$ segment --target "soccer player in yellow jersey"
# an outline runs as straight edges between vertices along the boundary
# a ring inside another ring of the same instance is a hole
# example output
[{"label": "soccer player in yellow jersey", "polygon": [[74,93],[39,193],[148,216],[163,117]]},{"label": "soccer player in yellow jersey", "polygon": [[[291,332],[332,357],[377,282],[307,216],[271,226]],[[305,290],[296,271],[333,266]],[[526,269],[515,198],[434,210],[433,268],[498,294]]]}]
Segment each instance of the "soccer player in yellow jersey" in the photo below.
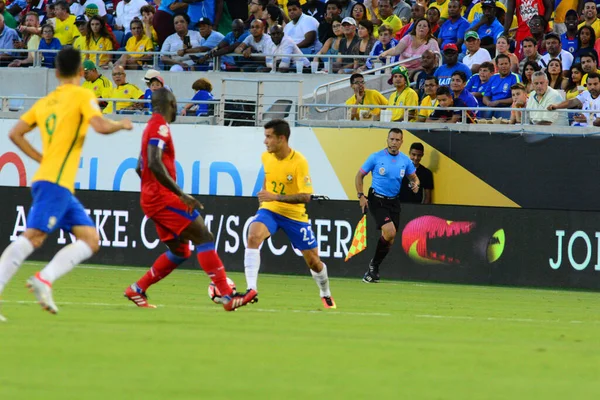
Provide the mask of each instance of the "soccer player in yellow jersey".
[{"label": "soccer player in yellow jersey", "polygon": [[305,206],[312,198],[312,186],[308,164],[303,155],[289,147],[290,127],[285,120],[274,119],[264,125],[265,144],[268,149],[262,156],[265,178],[262,190],[258,194],[260,207],[249,228],[248,243],[245,253],[244,264],[248,290],[257,290],[257,279],[260,266],[260,257],[259,246],[269,237],[282,228],[294,247],[302,252],[304,258],[319,288],[321,297],[325,308],[336,308],[336,304],[331,296],[326,265],[320,259],[318,252],[318,245],[311,228]]},{"label": "soccer player in yellow jersey", "polygon": [[[94,224],[74,194],[74,184],[84,141],[89,125],[100,134],[110,134],[123,129],[132,130],[132,125],[129,120],[113,121],[103,117],[94,94],[78,85],[83,74],[81,53],[70,46],[61,50],[56,56],[56,76],[59,81],[57,89],[35,103],[31,109],[24,113],[9,133],[9,138],[28,156],[41,164],[33,178],[31,187],[33,202],[28,214],[26,231],[7,247],[0,257],[0,294],[13,275],[33,251],[41,246],[49,234],[57,229],[63,229],[73,234],[77,240],[59,251],[44,269],[34,275],[27,282],[43,308],[54,314],[59,311],[53,300],[51,287],[54,281],[72,270],[76,265],[92,256],[99,248],[99,238]],[[24,136],[36,127],[40,129],[43,153],[36,150]]]}]

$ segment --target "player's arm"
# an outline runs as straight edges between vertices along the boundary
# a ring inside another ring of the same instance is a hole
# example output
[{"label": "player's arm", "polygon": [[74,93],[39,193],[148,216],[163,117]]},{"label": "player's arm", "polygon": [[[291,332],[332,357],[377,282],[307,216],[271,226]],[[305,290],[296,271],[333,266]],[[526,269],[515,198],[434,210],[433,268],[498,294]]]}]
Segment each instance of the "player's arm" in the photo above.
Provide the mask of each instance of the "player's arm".
[{"label": "player's arm", "polygon": [[417,193],[419,189],[420,185],[420,181],[416,173],[411,173],[413,174],[407,175],[407,176],[412,185],[411,186],[411,190],[415,193]]},{"label": "player's arm", "polygon": [[364,178],[367,174],[361,167],[358,171],[355,177],[355,186],[361,209],[363,213],[368,206],[368,200],[364,193],[364,188],[363,184]]},{"label": "player's arm", "polygon": [[111,134],[123,129],[128,130],[132,130],[133,126],[131,121],[128,119],[124,119],[117,121],[112,120],[101,116],[95,116],[90,119],[90,124],[94,130],[98,133],[103,134]]},{"label": "player's arm", "polygon": [[138,158],[136,168],[135,170],[138,176],[141,178],[142,174],[141,175],[142,161],[141,154]]},{"label": "player's arm", "polygon": [[160,184],[178,196],[182,202],[186,204],[190,213],[195,209],[204,209],[203,205],[193,197],[183,192],[181,189],[168,173],[166,167],[162,161],[163,150],[160,147],[152,144],[148,144],[147,152],[148,158],[148,167]]},{"label": "player's arm", "polygon": [[24,120],[19,120],[12,128],[9,133],[9,137],[12,142],[22,151],[29,157],[35,161],[39,163],[42,161],[42,154],[33,147],[29,141],[25,138],[25,134],[31,131],[36,125],[28,125]]},{"label": "player's arm", "polygon": [[279,194],[273,193],[264,189],[257,193],[257,196],[260,202],[266,202],[275,201],[292,204],[309,203],[311,199],[311,194],[307,193],[302,193],[286,195]]}]

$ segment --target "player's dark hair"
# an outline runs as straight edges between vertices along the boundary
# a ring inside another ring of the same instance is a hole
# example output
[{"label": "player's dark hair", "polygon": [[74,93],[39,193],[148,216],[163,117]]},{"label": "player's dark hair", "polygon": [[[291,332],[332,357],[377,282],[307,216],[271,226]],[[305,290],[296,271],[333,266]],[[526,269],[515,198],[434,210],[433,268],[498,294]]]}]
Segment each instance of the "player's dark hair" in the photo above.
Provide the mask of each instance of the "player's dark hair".
[{"label": "player's dark hair", "polygon": [[446,95],[452,97],[451,95],[450,88],[447,86],[440,86],[436,91],[436,96],[442,95]]},{"label": "player's dark hair", "polygon": [[337,0],[329,0],[326,2],[326,6],[331,4],[336,6],[337,8],[341,10],[342,8],[340,4]]},{"label": "player's dark hair", "polygon": [[[419,142],[416,142],[411,144],[409,151],[414,149],[415,150],[421,151],[424,152],[424,148],[423,144]],[[450,0],[453,1],[459,1],[457,0]]]},{"label": "player's dark hair", "polygon": [[456,71],[452,73],[451,77],[458,76],[465,84],[467,81],[467,77],[465,73],[466,72],[460,71]]},{"label": "player's dark hair", "polygon": [[600,74],[599,74],[596,72],[592,72],[588,74],[587,80],[589,81],[589,79],[600,79]]},{"label": "player's dark hair", "polygon": [[296,0],[289,0],[287,4],[287,8],[291,7],[289,6],[294,6],[298,8],[301,8],[300,1]]},{"label": "player's dark hair", "polygon": [[274,134],[277,136],[285,136],[288,141],[291,133],[291,131],[288,122],[282,119],[274,119],[269,121],[264,125],[264,129],[272,129]]},{"label": "player's dark hair", "polygon": [[498,54],[495,59],[496,64],[497,64],[499,60],[505,58],[503,59],[507,59],[509,62],[510,64],[510,59],[508,55],[504,54]]},{"label": "player's dark hair", "polygon": [[152,94],[151,100],[153,112],[155,112],[164,116],[168,114],[169,108],[171,106],[172,102],[176,101],[175,97],[171,91],[163,87],[154,91]]},{"label": "player's dark hair", "polygon": [[495,69],[494,64],[488,61],[481,63],[480,65],[480,69],[483,68],[487,69],[489,72],[493,72]]},{"label": "player's dark hair", "polygon": [[62,78],[70,78],[78,76],[82,63],[82,60],[80,51],[70,46],[61,49],[57,54],[55,61],[55,66],[58,72],[58,75]]},{"label": "player's dark hair", "polygon": [[531,37],[527,37],[522,40],[522,43],[526,42],[530,42],[531,43],[535,46],[537,46],[537,40],[534,38],[530,36]]},{"label": "player's dark hair", "polygon": [[439,80],[436,76],[432,75],[428,75],[428,77],[427,75],[424,81],[434,80],[436,85],[439,85]]},{"label": "player's dark hair", "polygon": [[595,62],[597,63],[597,59],[596,55],[592,52],[589,52],[589,53],[582,54],[580,57],[581,62],[584,57],[590,58]]},{"label": "player's dark hair", "polygon": [[388,133],[388,136],[392,133],[403,135],[403,133],[401,129],[397,128],[391,128]]}]

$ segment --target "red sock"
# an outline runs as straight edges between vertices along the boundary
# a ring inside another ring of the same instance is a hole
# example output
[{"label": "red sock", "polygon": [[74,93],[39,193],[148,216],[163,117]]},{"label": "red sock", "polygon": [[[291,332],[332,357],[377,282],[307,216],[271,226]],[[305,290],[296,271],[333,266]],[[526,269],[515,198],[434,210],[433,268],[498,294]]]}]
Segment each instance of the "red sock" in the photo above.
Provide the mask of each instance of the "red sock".
[{"label": "red sock", "polygon": [[227,277],[225,269],[222,262],[219,257],[214,248],[214,243],[206,243],[202,245],[196,246],[197,252],[197,258],[201,267],[208,275],[219,291],[224,296],[231,295],[233,291],[227,282]]},{"label": "red sock", "polygon": [[180,257],[175,255],[169,251],[167,251],[158,257],[151,268],[146,273],[137,283],[137,286],[144,292],[152,285],[158,282],[167,276],[176,268],[188,258],[186,257]]}]

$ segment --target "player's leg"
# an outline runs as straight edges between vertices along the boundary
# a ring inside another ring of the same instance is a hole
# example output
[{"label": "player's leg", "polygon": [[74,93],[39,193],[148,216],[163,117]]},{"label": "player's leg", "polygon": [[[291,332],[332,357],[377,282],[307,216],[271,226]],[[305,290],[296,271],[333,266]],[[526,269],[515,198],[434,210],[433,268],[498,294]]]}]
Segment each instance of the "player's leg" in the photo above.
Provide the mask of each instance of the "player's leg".
[{"label": "player's leg", "polygon": [[260,209],[255,216],[249,227],[247,245],[244,256],[244,268],[247,285],[247,290],[257,290],[257,279],[261,261],[259,248],[266,239],[277,231],[278,225],[274,217],[274,213],[268,210]]},{"label": "player's leg", "polygon": [[69,199],[67,210],[57,223],[57,227],[65,230],[73,234],[76,239],[73,243],[67,245],[57,252],[50,262],[43,269],[28,280],[27,284],[33,291],[42,307],[53,314],[57,313],[58,309],[54,302],[52,294],[52,286],[54,282],[72,270],[75,266],[88,259],[99,250],[99,237],[94,224],[90,217],[86,213],[81,203],[72,194]]},{"label": "player's leg", "polygon": [[150,286],[157,283],[168,276],[169,274],[190,257],[191,253],[188,242],[185,243],[178,239],[174,239],[163,243],[168,247],[168,250],[157,258],[151,267],[139,280],[128,287],[123,295],[133,302],[139,307],[146,308],[156,308],[155,306],[148,303],[146,292]]},{"label": "player's leg", "polygon": [[196,218],[181,232],[181,239],[191,241],[196,247],[198,261],[202,269],[205,271],[222,295],[222,303],[226,311],[232,311],[253,301],[257,295],[255,290],[247,291],[244,295],[234,293],[227,281],[227,277],[225,268],[215,249],[214,237],[205,224],[203,219],[196,210],[192,215]]},{"label": "player's leg", "polygon": [[379,267],[389,252],[394,241],[399,223],[399,208],[396,204],[388,203],[376,199],[371,203],[371,212],[375,219],[377,226],[381,231],[381,235],[378,241],[373,258],[370,263],[367,271],[363,277],[363,282],[368,283],[378,283],[380,278],[379,273]]}]

